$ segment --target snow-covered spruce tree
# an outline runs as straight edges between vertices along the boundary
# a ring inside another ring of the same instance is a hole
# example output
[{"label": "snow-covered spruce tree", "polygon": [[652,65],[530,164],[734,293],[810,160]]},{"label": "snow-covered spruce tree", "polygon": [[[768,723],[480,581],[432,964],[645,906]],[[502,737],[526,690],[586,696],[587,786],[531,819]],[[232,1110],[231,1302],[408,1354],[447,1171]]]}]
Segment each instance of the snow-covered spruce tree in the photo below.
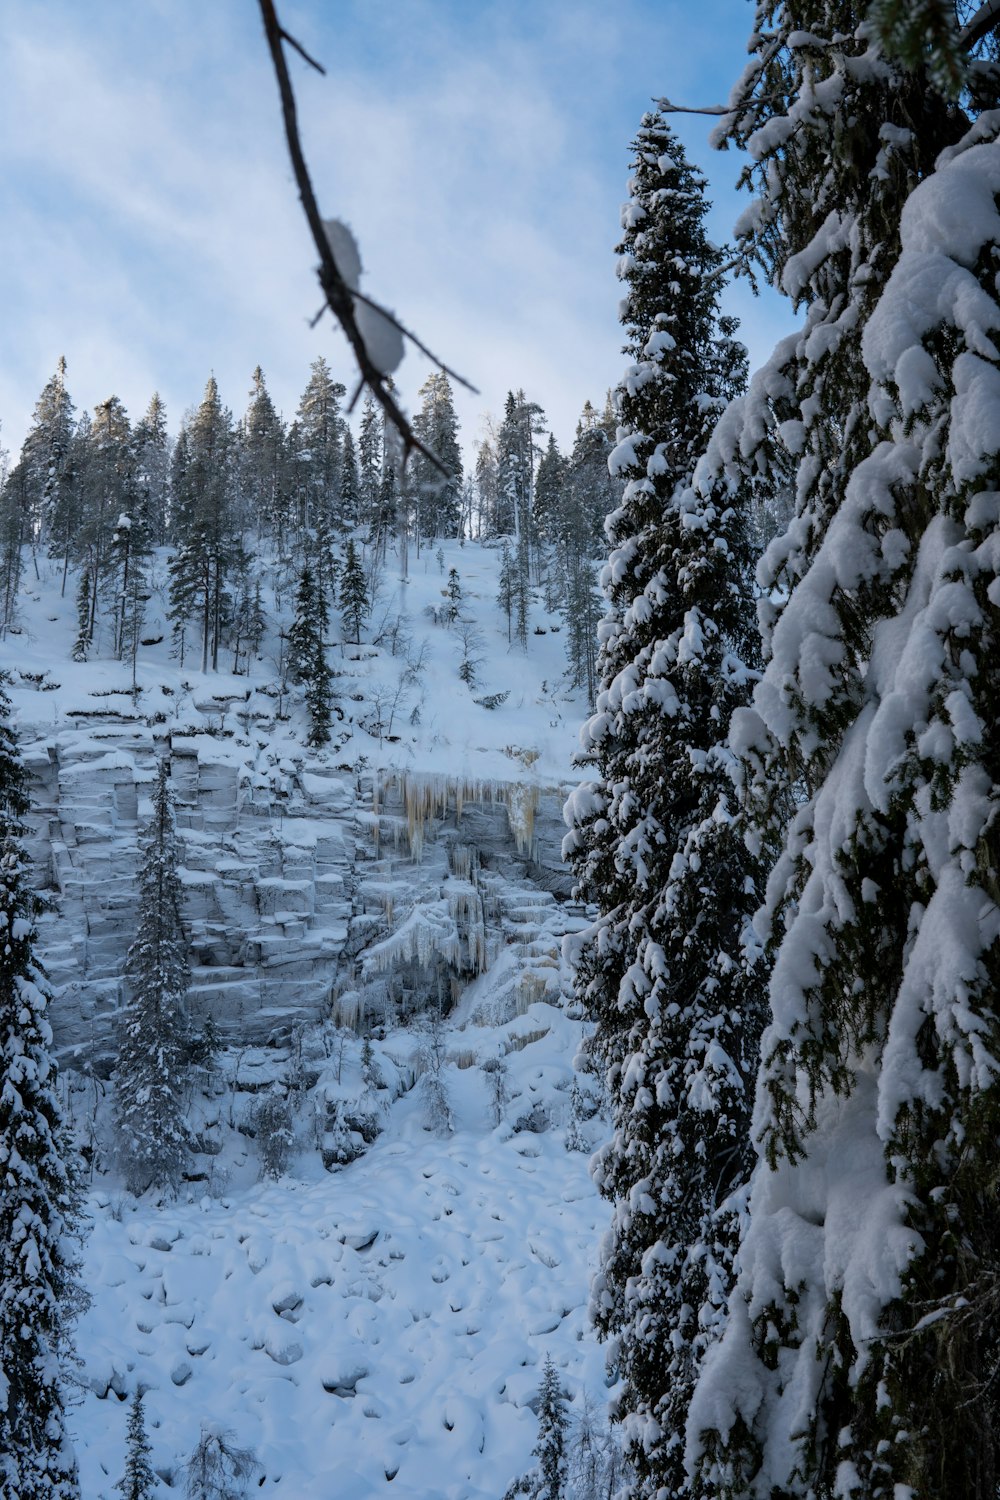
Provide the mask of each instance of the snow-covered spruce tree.
[{"label": "snow-covered spruce tree", "polygon": [[19,464],[13,473],[9,472],[7,451],[0,446],[0,638],[5,637],[8,630],[16,621],[19,590],[23,567],[22,547],[24,539],[26,510],[24,504],[24,469]]},{"label": "snow-covered spruce tree", "polygon": [[603,613],[603,602],[596,585],[597,567],[591,558],[573,549],[566,558],[565,599],[561,610],[564,620],[569,681],[586,692],[588,704],[592,710],[596,700],[598,629]]},{"label": "snow-covered spruce tree", "polygon": [[448,625],[454,625],[460,616],[463,600],[463,594],[460,577],[456,568],[452,567],[449,571],[447,593],[448,603],[444,608]]},{"label": "snow-covered spruce tree", "polygon": [[369,392],[365,399],[360,423],[357,450],[360,513],[361,523],[368,527],[368,535],[377,556],[384,557],[387,535],[380,503],[383,477],[383,459],[382,426],[377,405]]},{"label": "snow-covered spruce tree", "polygon": [[325,636],[328,623],[328,609],[324,595],[315,582],[311,568],[307,564],[302,571],[296,598],[295,617],[288,634],[287,668],[290,681],[303,684],[309,720],[308,744],[319,747],[329,742],[333,702],[332,674],[326,659]]},{"label": "snow-covered spruce tree", "polygon": [[763,195],[747,219],[746,245],[806,312],[803,332],[786,340],[752,386],[743,417],[722,423],[717,466],[740,462],[774,425],[797,460],[795,519],[764,560],[766,670],[751,709],[735,717],[733,739],[761,841],[780,835],[774,797],[797,800],[758,924],[775,960],[753,1131],[761,1152],[726,1335],[706,1360],[688,1422],[693,1491],[714,1498],[996,1496],[999,1419],[993,1379],[1000,1354],[990,1300],[997,1283],[997,984],[995,680],[997,423],[985,415],[1000,395],[996,355],[997,143],[960,153],[918,186],[962,124],[955,108],[873,45],[868,6],[759,5],[750,66],[722,130],[756,154]]},{"label": "snow-covered spruce tree", "polygon": [[259,538],[268,535],[274,538],[280,556],[284,552],[288,528],[293,523],[286,483],[288,461],[286,432],[267,389],[263,371],[259,365],[254,368],[247,410],[237,432],[237,460],[240,520],[241,528],[254,528]]},{"label": "snow-covered spruce tree", "polygon": [[420,453],[413,454],[410,467],[416,502],[416,538],[456,537],[461,531],[461,497],[463,469],[458,433],[458,425],[450,382],[444,372],[434,372],[420,389],[421,409],[414,420],[414,430],[441,462],[447,472],[447,478]]},{"label": "snow-covered spruce tree", "polygon": [[898,255],[899,208],[914,185],[932,169],[938,151],[961,136],[964,118],[955,107],[883,55],[874,39],[867,0],[758,0],[748,64],[714,136],[718,146],[736,145],[750,154],[740,185],[758,192],[752,207],[741,218],[736,234],[739,256],[751,276],[760,270],[804,315],[803,330],[784,339],[753,383],[736,445],[747,468],[793,473],[795,519],[768,549],[760,580],[769,605],[761,608],[765,650],[779,605],[809,564],[842,497],[848,477],[871,445],[866,375],[860,353],[860,332]]},{"label": "snow-covered spruce tree", "polygon": [[589,558],[601,552],[606,518],[621,502],[622,485],[617,476],[610,473],[608,461],[614,445],[614,429],[609,432],[588,399],[578,423],[573,449],[565,468],[561,541]]},{"label": "snow-covered spruce tree", "polygon": [[54,1065],[50,1057],[51,1033],[45,1014],[49,990],[33,956],[37,899],[29,885],[21,836],[28,805],[24,772],[9,719],[10,703],[0,678],[0,922],[6,937],[0,949],[0,1354],[0,1491],[7,1500],[77,1500],[79,1493],[75,1463],[66,1430],[58,1366],[67,1344],[68,1322],[77,1299],[73,1237],[78,1211],[75,1171],[56,1093]]},{"label": "snow-covered spruce tree", "polygon": [[354,439],[350,428],[345,421],[343,429],[343,442],[341,458],[340,489],[340,514],[343,526],[350,530],[361,524],[361,496],[360,477]]},{"label": "snow-covered spruce tree", "polygon": [[151,545],[156,546],[164,543],[166,536],[170,465],[166,410],[159,393],[154,393],[145,414],[135,426],[134,435],[136,504],[139,518]]},{"label": "snow-covered spruce tree", "polygon": [[[89,429],[85,462],[81,467],[77,484],[79,511],[73,545],[74,559],[81,565],[81,584],[78,594],[79,635],[74,655],[83,660],[92,648],[98,631],[98,602],[103,599],[112,617],[112,648],[117,652],[119,640],[119,609],[120,555],[114,560],[112,540],[121,517],[133,513],[135,497],[135,454],[131,425],[121,399],[113,396],[95,408],[93,422]],[[89,603],[84,614],[83,579],[89,584]]]},{"label": "snow-covered spruce tree", "polygon": [[344,384],[334,381],[326,361],[321,357],[312,363],[310,377],[298,409],[299,482],[295,522],[298,526],[321,530],[329,534],[346,530],[348,524],[341,509],[341,476],[344,423],[339,404],[345,393]]},{"label": "snow-covered spruce tree", "polygon": [[307,743],[311,746],[317,748],[330,743],[332,719],[335,709],[342,718],[342,711],[335,703],[332,673],[327,662],[324,642],[320,639],[315,643],[314,654],[305,683],[305,702],[309,720]]},{"label": "snow-covered spruce tree", "polygon": [[185,1000],[190,978],[186,941],[180,921],[181,889],[178,873],[179,852],[168,759],[161,760],[153,796],[153,814],[145,834],[145,848],[141,873],[136,937],[125,958],[125,973],[131,992],[120,1023],[115,1075],[114,1117],[120,1162],[130,1192],[141,1193],[148,1187],[176,1188],[187,1151],[187,1137],[182,1099],[187,1028]]},{"label": "snow-covered spruce tree", "polygon": [[536,478],[534,511],[536,526],[543,541],[554,542],[562,539],[565,524],[566,480],[567,462],[560,452],[554,436],[550,433],[545,451],[539,463]]},{"label": "snow-covered spruce tree", "polygon": [[233,653],[233,671],[238,674],[243,660],[248,670],[252,658],[258,655],[267,626],[267,618],[263,605],[263,589],[259,571],[252,566],[252,558],[245,549],[241,549],[234,578],[234,604],[230,628]]},{"label": "snow-covered spruce tree", "polygon": [[495,445],[488,437],[477,444],[474,482],[475,488],[476,517],[475,532],[477,539],[497,533],[498,527],[496,521],[499,503],[497,458]]},{"label": "snow-covered spruce tree", "polygon": [[721,1207],[747,1168],[748,1088],[761,1003],[761,981],[744,966],[743,946],[754,901],[755,868],[734,817],[725,734],[732,710],[746,701],[754,649],[747,487],[721,480],[704,496],[692,489],[692,475],[716,415],[745,377],[745,352],[717,311],[722,255],[706,236],[704,182],[659,114],[648,114],[638,132],[619,262],[629,365],[620,394],[622,426],[611,466],[628,480],[621,505],[607,520],[612,552],[602,578],[610,607],[601,628],[597,706],[581,737],[596,775],[568,800],[566,850],[585,898],[599,906],[599,919],[571,948],[577,993],[596,1023],[593,1052],[605,1074],[612,1106],[613,1137],[596,1159],[595,1178],[615,1209],[592,1293],[592,1313],[622,1382],[617,1411],[635,1474],[623,1495],[670,1497],[686,1494],[682,1434],[695,1374],[724,1309],[736,1236],[735,1212]]},{"label": "snow-covered spruce tree", "polygon": [[256,1150],[261,1164],[261,1176],[277,1180],[284,1174],[295,1139],[293,1118],[286,1091],[276,1082],[256,1099],[249,1113],[249,1122],[253,1131]]},{"label": "snow-covered spruce tree", "polygon": [[513,619],[516,588],[515,589],[516,567],[514,558],[511,553],[508,543],[505,539],[503,544],[497,601],[498,605],[506,613],[508,630],[508,642],[512,644],[513,634]]},{"label": "snow-covered spruce tree", "polygon": [[177,551],[170,562],[170,616],[174,624],[174,634],[183,642],[185,633],[195,618],[200,624],[203,672],[217,671],[228,609],[228,587],[241,552],[235,504],[233,427],[231,413],[222,406],[215,378],[210,377],[200,406],[179,435],[172,462],[172,520]]},{"label": "snow-covered spruce tree", "polygon": [[19,466],[23,469],[23,494],[26,505],[25,521],[32,527],[40,527],[52,556],[61,556],[63,560],[63,593],[70,554],[78,520],[78,503],[73,445],[74,429],[74,408],[66,387],[66,359],[61,356],[54,375],[45,385],[34,410],[31,426],[22,449]]},{"label": "snow-covered spruce tree", "polygon": [[155,1500],[158,1487],[158,1481],[150,1463],[151,1448],[145,1426],[142,1394],[137,1388],[129,1408],[126,1439],[126,1463],[124,1473],[115,1486],[125,1500]]},{"label": "snow-covered spruce tree", "polygon": [[509,1486],[503,1500],[514,1500],[518,1496],[526,1496],[533,1500],[565,1500],[567,1493],[567,1427],[566,1399],[558,1371],[550,1355],[545,1360],[538,1396],[538,1436],[533,1453],[537,1461],[536,1466]]},{"label": "snow-covered spruce tree", "polygon": [[346,549],[338,603],[341,609],[344,628],[349,642],[360,645],[360,634],[370,611],[367,582],[363,565],[353,538],[348,540]]},{"label": "snow-covered spruce tree", "polygon": [[136,688],[137,660],[146,603],[149,597],[148,571],[151,549],[141,508],[136,505],[134,514],[121,513],[109,543],[106,589],[113,611],[114,648],[116,657],[131,665],[133,692]]},{"label": "snow-covered spruce tree", "polygon": [[542,1482],[538,1492],[539,1500],[562,1500],[565,1491],[566,1473],[566,1432],[567,1428],[566,1401],[558,1371],[550,1355],[545,1360],[539,1395],[539,1435],[534,1452],[537,1459]]},{"label": "snow-covered spruce tree", "polygon": [[305,682],[314,659],[316,642],[321,641],[328,622],[328,613],[325,602],[318,593],[312,569],[308,564],[302,569],[296,594],[294,619],[288,632],[286,665],[288,678],[295,683]]},{"label": "snow-covered spruce tree", "polygon": [[533,544],[534,438],[542,431],[543,416],[541,407],[536,403],[527,401],[523,388],[507,395],[504,416],[497,437],[497,505],[492,528],[495,533],[523,536],[526,544]]}]

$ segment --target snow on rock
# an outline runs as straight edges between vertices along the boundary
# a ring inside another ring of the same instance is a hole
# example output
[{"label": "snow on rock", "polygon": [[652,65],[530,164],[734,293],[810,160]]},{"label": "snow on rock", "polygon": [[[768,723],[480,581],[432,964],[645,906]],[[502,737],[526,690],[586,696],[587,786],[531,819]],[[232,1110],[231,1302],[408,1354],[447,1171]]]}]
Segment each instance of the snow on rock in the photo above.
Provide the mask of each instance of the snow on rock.
[{"label": "snow on rock", "polygon": [[[178,1475],[206,1417],[256,1449],[268,1488],[306,1500],[323,1500],[336,1473],[338,1493],[351,1500],[376,1492],[394,1471],[393,1493],[419,1500],[444,1493],[469,1500],[491,1500],[528,1464],[537,1429],[533,1411],[543,1360],[553,1354],[577,1411],[585,1395],[603,1397],[603,1355],[586,1328],[586,1288],[605,1213],[588,1176],[586,1155],[564,1149],[571,1062],[581,1026],[544,1004],[529,1019],[548,1021],[544,1035],[508,1053],[510,1100],[500,1126],[491,1123],[486,1078],[479,1069],[447,1065],[457,1130],[445,1138],[424,1129],[414,1092],[395,1102],[385,1131],[364,1157],[334,1174],[309,1175],[307,1165],[279,1184],[248,1184],[223,1196],[157,1207],[94,1194],[84,1273],[94,1299],[78,1330],[85,1393],[74,1417],[84,1494],[107,1500],[122,1468],[127,1400],[142,1387],[156,1470]],[[526,1142],[511,1126],[529,1098],[542,1102],[559,1124]],[[487,1035],[473,1026],[462,1035],[473,1047]],[[402,1032],[385,1045],[405,1046]]]},{"label": "snow on rock", "polygon": [[[559,634],[544,631],[527,658],[511,647],[495,600],[500,553],[451,542],[413,562],[406,585],[389,583],[381,612],[420,639],[425,668],[419,728],[389,735],[372,707],[399,677],[391,649],[367,643],[332,653],[345,719],[330,752],[305,750],[301,703],[276,681],[264,651],[253,676],[185,674],[160,644],[140,658],[139,691],[133,696],[128,669],[114,661],[58,662],[61,641],[68,659],[73,637],[72,609],[59,595],[55,567],[22,605],[23,630],[0,647],[12,669],[13,700],[32,784],[33,810],[28,852],[52,905],[40,924],[41,953],[57,993],[52,1013],[59,1054],[109,1072],[116,1019],[123,1002],[122,963],[132,936],[138,844],[159,757],[169,754],[183,853],[184,921],[191,943],[191,1013],[196,1024],[211,1014],[225,1039],[262,1042],[275,1032],[315,1021],[364,974],[400,967],[412,992],[415,969],[465,981],[498,957],[504,928],[446,866],[459,843],[477,847],[505,874],[530,859],[537,882],[565,897],[570,882],[559,864],[560,816],[581,707],[573,706],[553,688],[565,664]],[[436,621],[450,564],[460,572],[466,601],[484,627],[483,686],[510,694],[500,712],[484,711],[457,679],[458,641]],[[357,962],[364,949],[388,942],[368,961]],[[411,916],[410,934],[395,932]]]}]

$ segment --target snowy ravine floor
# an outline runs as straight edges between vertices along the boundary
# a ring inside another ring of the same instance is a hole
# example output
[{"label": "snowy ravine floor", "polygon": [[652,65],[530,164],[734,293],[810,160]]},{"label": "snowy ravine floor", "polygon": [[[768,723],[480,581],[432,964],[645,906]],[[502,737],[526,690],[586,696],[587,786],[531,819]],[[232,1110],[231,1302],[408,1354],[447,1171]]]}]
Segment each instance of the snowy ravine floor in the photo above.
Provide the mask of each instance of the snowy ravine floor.
[{"label": "snowy ravine floor", "polygon": [[[369,1496],[499,1500],[510,1480],[529,1465],[538,1427],[531,1407],[547,1353],[561,1369],[574,1413],[588,1391],[599,1411],[606,1401],[603,1354],[587,1327],[586,1302],[591,1269],[607,1214],[589,1179],[586,1154],[565,1148],[572,1058],[581,1027],[547,1005],[551,1031],[508,1056],[510,1100],[502,1126],[492,1127],[484,1074],[477,1068],[444,1070],[457,1128],[450,1137],[425,1131],[419,1085],[392,1105],[384,1132],[362,1158],[330,1174],[306,1161],[313,1178],[247,1186],[222,1198],[155,1206],[96,1190],[82,1276],[94,1299],[77,1332],[84,1391],[72,1413],[85,1500],[111,1500],[123,1467],[127,1398],[140,1386],[163,1497],[183,1487],[182,1467],[205,1422],[230,1431],[240,1445],[253,1447],[264,1469],[259,1491],[302,1500],[365,1500]],[[512,1130],[511,1123],[537,1100],[547,1108],[554,1124],[542,1134]]]}]

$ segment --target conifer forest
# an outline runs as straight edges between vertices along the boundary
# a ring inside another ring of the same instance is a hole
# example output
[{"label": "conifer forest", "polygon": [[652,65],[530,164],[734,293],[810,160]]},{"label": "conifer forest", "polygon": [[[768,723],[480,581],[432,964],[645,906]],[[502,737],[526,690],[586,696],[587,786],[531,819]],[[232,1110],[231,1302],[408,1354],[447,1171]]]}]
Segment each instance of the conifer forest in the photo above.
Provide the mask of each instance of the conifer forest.
[{"label": "conifer forest", "polygon": [[[76,404],[89,373],[54,347],[0,475],[0,1500],[516,1500],[1000,1500],[1000,2],[983,0],[732,0],[747,49],[725,101],[651,99],[621,142],[621,223],[606,226],[622,356],[582,406],[568,442],[530,358],[501,372],[506,398],[474,428],[461,417],[470,383],[423,310],[418,328],[362,291],[361,235],[322,211],[311,169],[322,148],[298,99],[323,62],[310,6],[255,0],[262,96],[317,274],[301,297],[323,300],[293,409],[276,399],[266,346],[236,392],[209,370],[184,411],[155,390],[133,411],[117,396]],[[740,212],[722,245],[710,229],[709,160],[695,161],[680,122],[694,113],[739,175]],[[785,321],[758,354],[731,308],[734,285],[766,293]],[[399,368],[406,352],[430,363],[414,400]]]}]

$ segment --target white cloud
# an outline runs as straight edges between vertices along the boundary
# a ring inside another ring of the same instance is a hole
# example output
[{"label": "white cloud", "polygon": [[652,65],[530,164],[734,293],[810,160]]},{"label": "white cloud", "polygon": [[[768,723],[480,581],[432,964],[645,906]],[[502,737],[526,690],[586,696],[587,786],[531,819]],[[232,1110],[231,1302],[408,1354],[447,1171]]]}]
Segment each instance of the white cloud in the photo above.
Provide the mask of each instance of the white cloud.
[{"label": "white cloud", "polygon": [[[469,442],[482,409],[501,407],[507,387],[522,385],[544,405],[561,442],[567,443],[584,399],[600,400],[621,369],[613,254],[629,136],[653,92],[725,91],[735,63],[716,79],[718,40],[676,0],[626,0],[614,16],[594,0],[569,5],[517,3],[470,8],[403,0],[385,8],[344,0],[343,7],[287,6],[287,23],[328,62],[328,79],[295,65],[304,139],[323,211],[350,221],[362,245],[368,292],[390,304],[439,354],[481,386],[482,396],[459,401]],[[102,0],[81,9],[65,0],[31,8],[0,0],[8,84],[0,103],[0,184],[6,215],[0,317],[6,353],[0,364],[0,413],[8,446],[20,442],[38,392],[62,352],[68,356],[70,389],[81,407],[117,392],[136,416],[157,386],[175,423],[214,369],[226,400],[241,411],[254,364],[262,362],[277,403],[290,415],[315,357],[324,352],[345,382],[352,377],[345,346],[327,318],[314,332],[306,324],[319,305],[308,235],[287,164],[277,98],[255,9],[244,0],[161,0],[127,8]],[[412,402],[428,367],[411,353],[400,370],[405,398]],[[716,0],[740,24],[732,52],[741,50],[744,7]],[[686,56],[687,81],[674,77]]]}]

